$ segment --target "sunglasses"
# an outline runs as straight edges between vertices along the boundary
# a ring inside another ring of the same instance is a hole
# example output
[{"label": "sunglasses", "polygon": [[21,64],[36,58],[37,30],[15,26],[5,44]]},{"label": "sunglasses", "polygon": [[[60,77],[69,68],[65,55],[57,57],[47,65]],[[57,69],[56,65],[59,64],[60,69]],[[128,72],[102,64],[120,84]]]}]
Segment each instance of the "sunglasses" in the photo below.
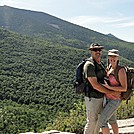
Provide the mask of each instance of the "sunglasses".
[{"label": "sunglasses", "polygon": [[99,51],[99,52],[103,50],[100,48],[94,48],[92,49],[91,50],[91,51],[95,51],[95,52]]}]

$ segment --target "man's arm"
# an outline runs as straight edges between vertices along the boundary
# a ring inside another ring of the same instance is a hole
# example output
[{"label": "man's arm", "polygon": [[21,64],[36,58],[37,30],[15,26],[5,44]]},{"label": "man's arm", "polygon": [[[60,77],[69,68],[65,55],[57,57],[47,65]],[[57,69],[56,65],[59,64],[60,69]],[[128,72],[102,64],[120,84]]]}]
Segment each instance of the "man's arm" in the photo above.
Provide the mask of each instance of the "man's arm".
[{"label": "man's arm", "polygon": [[99,91],[100,92],[107,94],[111,94],[116,96],[120,96],[120,94],[121,93],[110,90],[99,83],[98,82],[96,77],[88,77],[88,80],[91,84],[94,89]]}]

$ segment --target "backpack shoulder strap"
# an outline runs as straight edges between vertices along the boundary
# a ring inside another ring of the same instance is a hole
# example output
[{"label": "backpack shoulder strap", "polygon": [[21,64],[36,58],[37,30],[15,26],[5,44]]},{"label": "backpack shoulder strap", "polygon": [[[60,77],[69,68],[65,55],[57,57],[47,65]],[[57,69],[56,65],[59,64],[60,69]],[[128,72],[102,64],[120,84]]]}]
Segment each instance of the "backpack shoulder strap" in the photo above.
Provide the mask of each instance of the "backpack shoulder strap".
[{"label": "backpack shoulder strap", "polygon": [[92,57],[85,59],[85,61],[89,61],[93,63],[94,61],[92,58]]},{"label": "backpack shoulder strap", "polygon": [[126,69],[124,68],[126,67],[118,65],[114,71],[114,75],[115,75],[117,81],[119,82],[119,77],[118,73],[121,68],[122,68]]},{"label": "backpack shoulder strap", "polygon": [[92,57],[85,59],[85,64],[88,60],[88,62],[94,64],[95,66],[95,62],[92,58]]},{"label": "backpack shoulder strap", "polygon": [[[96,65],[95,62],[92,58],[92,57],[85,59],[85,64],[89,65],[87,64],[93,64],[95,67],[96,69]],[[86,73],[87,72],[83,71],[83,75],[85,80],[88,82],[87,78],[86,77]],[[86,62],[87,62],[87,63],[86,64]]]}]

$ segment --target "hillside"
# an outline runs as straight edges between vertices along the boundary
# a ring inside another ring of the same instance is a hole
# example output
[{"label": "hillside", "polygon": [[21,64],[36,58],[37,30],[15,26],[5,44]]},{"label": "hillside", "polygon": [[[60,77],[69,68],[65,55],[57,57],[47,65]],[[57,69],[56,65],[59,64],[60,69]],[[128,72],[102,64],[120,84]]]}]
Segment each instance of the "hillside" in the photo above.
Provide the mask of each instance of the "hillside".
[{"label": "hillside", "polygon": [[[80,54],[84,56],[84,51],[80,50],[73,49],[59,44],[55,45],[51,42],[46,41],[27,37],[1,30],[0,35],[1,41],[0,39],[1,49],[0,48],[1,56],[0,68],[1,72],[1,82],[2,80],[1,88],[4,90],[1,90],[1,100],[10,99],[19,103],[29,104],[33,102],[37,104],[43,103],[48,105],[48,106],[59,102],[61,104],[57,104],[61,106],[65,104],[65,102],[60,101],[60,97],[56,103],[54,98],[62,95],[61,99],[65,98],[67,104],[66,103],[65,108],[70,101],[71,100],[67,100],[66,97],[73,93],[72,87],[72,83],[73,75],[75,69],[75,65],[77,64],[80,59]],[[68,87],[68,91],[64,95],[66,85]],[[48,95],[49,94],[52,99],[50,103]],[[10,94],[3,93],[7,90]],[[60,92],[55,94],[56,91]],[[45,89],[48,93],[46,94]],[[15,88],[17,90],[12,90]],[[22,90],[24,91],[22,94]],[[74,61],[75,58],[75,63]]]},{"label": "hillside", "polygon": [[45,40],[49,40],[65,45],[71,46],[73,47],[87,49],[88,45],[93,42],[97,42],[102,44],[104,45],[106,50],[113,48],[116,48],[120,50],[121,54],[123,57],[133,61],[134,55],[133,56],[134,50],[134,43],[124,42],[126,41],[121,40],[116,37],[111,36],[102,34],[86,28],[76,25],[70,23],[48,14],[41,12],[32,11],[14,8],[6,6],[0,6],[0,26],[7,29],[14,31],[21,34],[39,37],[45,39]]},{"label": "hillside", "polygon": [[69,47],[51,42],[46,41],[39,39],[23,36],[14,33],[9,31],[0,29],[0,73],[0,82],[1,80],[0,89],[0,116],[2,116],[2,122],[0,122],[0,132],[4,133],[8,133],[17,134],[18,130],[21,132],[29,131],[33,130],[35,132],[46,128],[47,124],[54,120],[59,112],[67,112],[74,107],[73,105],[82,99],[74,93],[72,82],[76,65],[85,54],[86,52],[82,50],[73,49]]},{"label": "hillside", "polygon": [[[83,95],[79,96],[75,94],[72,82],[74,77],[76,67],[81,60],[90,56],[87,50],[87,48],[90,42],[98,42],[104,45],[105,49],[102,58],[106,64],[107,50],[114,47],[119,49],[121,52],[121,63],[134,67],[133,55],[134,51],[134,44],[110,37],[85,28],[72,24],[50,15],[44,13],[32,11],[22,10],[5,6],[0,8],[0,26],[3,28],[0,28],[0,118],[0,133],[5,134],[18,134],[22,132],[41,132],[53,129],[68,132],[82,132],[85,124],[85,106],[83,103]],[[133,109],[134,98],[128,106],[122,105],[118,112],[118,119],[125,118],[129,118],[134,116]]]},{"label": "hillside", "polygon": [[[66,46],[61,44],[57,44],[53,42],[25,36],[20,35],[10,31],[0,29],[0,73],[0,82],[1,80],[0,89],[0,115],[2,120],[0,123],[0,132],[7,134],[8,133],[16,134],[19,132],[33,131],[34,132],[49,130],[53,127],[52,122],[59,123],[55,120],[61,121],[65,121],[69,119],[69,123],[72,127],[68,130],[72,132],[78,131],[77,128],[82,129],[85,122],[85,118],[84,113],[85,109],[82,103],[83,99],[83,96],[76,95],[74,91],[72,82],[75,72],[76,65],[85,57],[85,58],[89,56],[87,51]],[[69,128],[64,128],[63,123],[58,130],[67,131]],[[131,61],[126,60],[122,59],[126,64],[131,64]],[[73,116],[75,123],[71,122],[72,115]],[[81,119],[81,122],[78,118],[77,120],[78,114]],[[105,52],[103,58],[106,58]],[[132,117],[131,113],[129,116]]]}]

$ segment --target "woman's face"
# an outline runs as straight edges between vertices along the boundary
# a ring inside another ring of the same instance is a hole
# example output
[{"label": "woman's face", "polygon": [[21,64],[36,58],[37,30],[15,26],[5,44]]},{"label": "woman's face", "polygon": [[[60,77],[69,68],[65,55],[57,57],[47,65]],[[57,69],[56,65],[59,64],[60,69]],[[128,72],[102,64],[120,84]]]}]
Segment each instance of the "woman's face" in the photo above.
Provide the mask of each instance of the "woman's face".
[{"label": "woman's face", "polygon": [[118,60],[119,60],[119,56],[115,56],[111,55],[112,56],[108,56],[109,62],[110,64],[115,65],[116,65]]}]

